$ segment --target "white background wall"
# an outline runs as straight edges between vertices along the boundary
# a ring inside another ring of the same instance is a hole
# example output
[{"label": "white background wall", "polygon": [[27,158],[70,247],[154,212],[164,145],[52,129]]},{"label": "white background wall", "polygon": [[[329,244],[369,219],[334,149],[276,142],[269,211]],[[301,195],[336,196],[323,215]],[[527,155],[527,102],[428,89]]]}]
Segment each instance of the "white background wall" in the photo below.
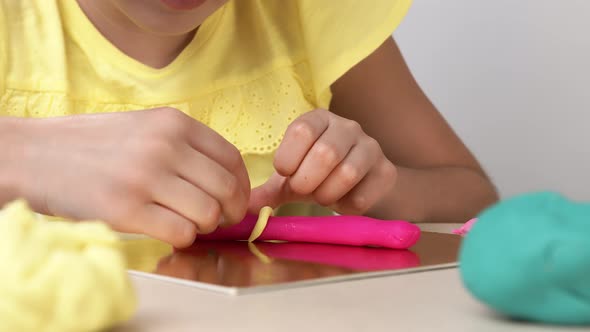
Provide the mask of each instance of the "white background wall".
[{"label": "white background wall", "polygon": [[492,177],[504,196],[532,190],[547,189],[558,190],[573,198],[590,200],[590,0],[415,0],[409,14],[394,35],[419,83],[462,138],[477,156]]}]

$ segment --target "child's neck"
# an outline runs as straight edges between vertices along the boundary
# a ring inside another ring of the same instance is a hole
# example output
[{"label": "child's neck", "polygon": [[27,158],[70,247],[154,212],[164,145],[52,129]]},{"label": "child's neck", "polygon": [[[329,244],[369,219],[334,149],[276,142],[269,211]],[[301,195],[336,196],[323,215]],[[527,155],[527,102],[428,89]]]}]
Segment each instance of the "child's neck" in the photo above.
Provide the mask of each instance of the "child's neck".
[{"label": "child's neck", "polygon": [[195,31],[190,32],[183,35],[157,35],[142,29],[135,24],[108,1],[82,0],[78,0],[79,5],[89,19],[101,34],[120,50],[127,55],[148,66],[155,68],[162,68],[174,61],[174,60],[190,42],[194,35]]}]

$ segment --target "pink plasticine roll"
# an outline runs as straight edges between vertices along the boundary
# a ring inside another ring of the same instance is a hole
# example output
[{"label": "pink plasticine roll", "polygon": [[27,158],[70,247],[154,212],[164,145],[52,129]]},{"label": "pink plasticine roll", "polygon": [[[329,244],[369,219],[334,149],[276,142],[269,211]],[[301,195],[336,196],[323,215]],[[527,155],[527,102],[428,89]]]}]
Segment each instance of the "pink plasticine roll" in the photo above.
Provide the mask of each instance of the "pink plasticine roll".
[{"label": "pink plasticine roll", "polygon": [[[270,217],[264,231],[257,240],[275,240],[295,242],[303,242],[333,244],[357,246],[373,246],[397,249],[406,249],[414,245],[420,237],[420,230],[418,226],[405,221],[391,221],[379,220],[361,216],[345,216],[307,217],[292,216],[288,217]],[[211,234],[197,236],[197,240],[247,240],[257,220],[256,216],[249,215],[239,224],[226,228],[219,228]]]}]

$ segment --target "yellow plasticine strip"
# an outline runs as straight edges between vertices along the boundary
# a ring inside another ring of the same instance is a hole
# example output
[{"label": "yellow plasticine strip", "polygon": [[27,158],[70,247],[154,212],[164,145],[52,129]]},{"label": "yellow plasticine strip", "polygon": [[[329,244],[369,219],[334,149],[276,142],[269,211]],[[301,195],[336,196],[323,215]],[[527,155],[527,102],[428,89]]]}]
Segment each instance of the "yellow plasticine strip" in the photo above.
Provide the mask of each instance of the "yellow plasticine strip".
[{"label": "yellow plasticine strip", "polygon": [[268,206],[264,206],[266,207],[261,208],[257,221],[248,240],[248,242],[252,242],[256,240],[263,232],[267,224],[269,218],[272,214],[273,213],[273,209]]},{"label": "yellow plasticine strip", "polygon": [[262,262],[266,264],[268,264],[272,262],[272,259],[261,251],[254,243],[250,242],[248,243],[248,247],[251,253],[255,256]]}]

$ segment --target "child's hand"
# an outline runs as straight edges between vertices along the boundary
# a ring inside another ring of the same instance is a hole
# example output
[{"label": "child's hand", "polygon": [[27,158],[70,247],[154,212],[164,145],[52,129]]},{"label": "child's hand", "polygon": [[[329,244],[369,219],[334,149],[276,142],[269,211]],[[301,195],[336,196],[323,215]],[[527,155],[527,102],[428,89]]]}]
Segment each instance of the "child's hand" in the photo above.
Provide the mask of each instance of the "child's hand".
[{"label": "child's hand", "polygon": [[301,116],[292,123],[287,130],[284,138],[276,153],[274,164],[276,171],[266,183],[252,191],[249,208],[250,212],[257,212],[259,208],[265,205],[276,207],[284,203],[296,201],[313,201],[324,206],[329,206],[339,213],[346,214],[362,214],[366,212],[391,190],[396,178],[396,168],[384,155],[377,141],[365,134],[358,123],[338,116],[325,110],[315,110]]},{"label": "child's hand", "polygon": [[33,120],[19,145],[22,149],[19,166],[14,172],[19,175],[20,193],[40,212],[75,219],[97,219],[106,221],[118,231],[143,233],[180,247],[190,245],[197,234],[211,232],[219,225],[221,219],[226,224],[238,223],[246,213],[250,187],[246,169],[238,150],[211,129],[174,109],[164,108],[154,110]]}]

